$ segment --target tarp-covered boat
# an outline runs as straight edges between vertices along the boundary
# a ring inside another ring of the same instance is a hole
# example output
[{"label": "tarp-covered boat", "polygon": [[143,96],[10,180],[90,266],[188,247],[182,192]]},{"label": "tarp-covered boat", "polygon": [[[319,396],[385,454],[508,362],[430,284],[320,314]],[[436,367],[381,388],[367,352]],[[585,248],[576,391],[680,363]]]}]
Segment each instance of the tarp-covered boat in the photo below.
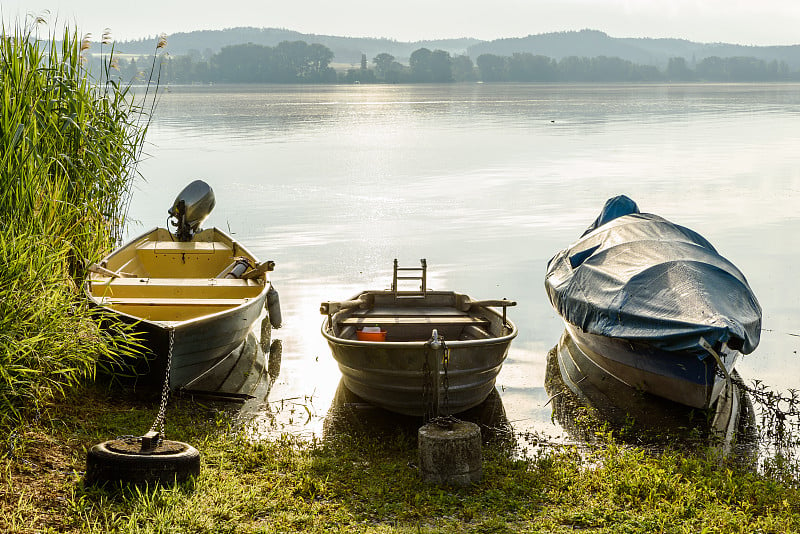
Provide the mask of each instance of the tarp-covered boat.
[{"label": "tarp-covered boat", "polygon": [[568,332],[582,351],[603,369],[626,384],[686,405],[702,408],[709,407],[722,391],[724,380],[732,371],[741,355],[751,353],[758,346],[761,323],[761,308],[743,274],[705,239],[694,231],[652,214],[642,213],[631,199],[621,196],[609,200],[600,215],[577,242],[555,255],[548,264],[544,283],[551,303],[565,321]]},{"label": "tarp-covered boat", "polygon": [[83,288],[90,301],[121,321],[135,325],[148,352],[138,361],[132,362],[141,382],[160,386],[169,367],[169,388],[174,389],[189,386],[229,357],[237,357],[253,324],[262,313],[271,286],[265,274],[275,266],[273,262],[259,263],[253,254],[223,231],[215,228],[200,230],[200,225],[214,206],[213,193],[205,182],[195,181],[182,191],[169,211],[177,227],[175,235],[165,228],[157,228],[147,232],[118,248],[92,267]]}]

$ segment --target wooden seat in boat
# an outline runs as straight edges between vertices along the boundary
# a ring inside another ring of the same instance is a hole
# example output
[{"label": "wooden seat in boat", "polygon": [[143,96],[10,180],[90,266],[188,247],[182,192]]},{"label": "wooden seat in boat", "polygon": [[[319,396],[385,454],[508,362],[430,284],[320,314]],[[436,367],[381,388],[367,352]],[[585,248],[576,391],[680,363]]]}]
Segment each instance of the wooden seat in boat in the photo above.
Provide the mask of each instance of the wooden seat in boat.
[{"label": "wooden seat in boat", "polygon": [[231,247],[225,243],[214,241],[192,241],[188,242],[178,241],[146,241],[136,246],[138,251],[151,251],[158,254],[173,253],[195,253],[208,254],[225,251],[232,251]]},{"label": "wooden seat in boat", "polygon": [[113,306],[124,305],[147,306],[185,306],[189,307],[196,306],[209,307],[207,306],[232,307],[248,302],[249,298],[230,299],[216,298],[155,298],[151,297],[147,298],[137,297],[103,297],[100,302],[102,305]]},{"label": "wooden seat in boat", "polygon": [[486,319],[465,315],[457,316],[441,316],[419,315],[418,316],[386,317],[375,316],[353,317],[343,319],[338,323],[344,326],[367,326],[416,325],[471,325],[488,326],[490,322]]},{"label": "wooden seat in boat", "polygon": [[109,299],[113,301],[132,298],[145,300],[162,299],[182,300],[191,299],[212,300],[233,299],[238,300],[257,297],[263,289],[263,285],[255,280],[217,278],[137,278],[99,278],[91,279],[91,292],[95,297]]}]

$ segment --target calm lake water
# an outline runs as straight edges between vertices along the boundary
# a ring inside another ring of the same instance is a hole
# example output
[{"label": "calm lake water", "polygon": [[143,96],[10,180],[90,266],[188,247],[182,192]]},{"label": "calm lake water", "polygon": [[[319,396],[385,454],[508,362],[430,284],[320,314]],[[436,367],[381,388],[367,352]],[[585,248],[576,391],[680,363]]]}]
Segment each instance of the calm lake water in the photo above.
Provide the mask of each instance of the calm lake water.
[{"label": "calm lake water", "polygon": [[150,158],[139,167],[147,181],[139,183],[132,202],[130,236],[165,223],[169,206],[182,187],[198,177],[213,186],[218,205],[206,224],[228,230],[260,258],[278,263],[272,279],[281,296],[284,327],[272,333],[283,345],[281,373],[266,398],[249,407],[268,431],[288,431],[317,436],[339,382],[340,373],[320,332],[319,302],[345,299],[364,289],[389,287],[393,258],[410,267],[428,260],[429,288],[461,291],[477,299],[508,298],[519,302],[508,314],[520,330],[496,384],[507,415],[516,429],[559,437],[563,430],[553,421],[544,382],[546,353],[556,344],[564,327],[545,296],[543,281],[546,263],[556,252],[578,238],[609,197],[623,193],[636,200],[642,211],[655,213],[700,232],[745,273],[765,312],[761,346],[738,367],[746,382],[758,379],[781,390],[798,387],[800,332],[800,85],[527,85],[454,84],[402,86],[232,86],[171,88],[163,94],[148,136]]}]

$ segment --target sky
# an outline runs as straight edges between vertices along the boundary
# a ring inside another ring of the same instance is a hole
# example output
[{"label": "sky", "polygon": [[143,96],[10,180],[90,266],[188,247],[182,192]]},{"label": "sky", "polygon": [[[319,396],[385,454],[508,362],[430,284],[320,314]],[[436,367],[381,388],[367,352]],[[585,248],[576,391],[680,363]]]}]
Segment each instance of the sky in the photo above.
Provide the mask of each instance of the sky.
[{"label": "sky", "polygon": [[759,46],[800,44],[800,0],[408,0],[389,2],[378,0],[235,0],[228,2],[199,0],[2,0],[0,7],[4,24],[8,27],[30,14],[39,15],[48,10],[47,20],[52,24],[77,26],[81,34],[90,33],[97,39],[107,27],[117,41],[203,29],[220,29],[243,26],[290,29],[303,33],[364,37],[382,37],[405,41],[468,37],[488,40],[552,32],[587,29],[600,30],[613,37],[669,37],[707,43],[720,42]]}]

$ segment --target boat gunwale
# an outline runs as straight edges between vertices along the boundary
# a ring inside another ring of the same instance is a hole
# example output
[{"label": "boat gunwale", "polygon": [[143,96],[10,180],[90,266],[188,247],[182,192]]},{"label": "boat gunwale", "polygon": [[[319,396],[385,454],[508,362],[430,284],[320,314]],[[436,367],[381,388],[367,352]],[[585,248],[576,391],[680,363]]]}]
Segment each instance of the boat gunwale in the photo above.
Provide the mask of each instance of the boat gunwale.
[{"label": "boat gunwale", "polygon": [[[322,322],[320,330],[324,338],[330,343],[341,345],[365,348],[406,349],[424,349],[431,341],[362,341],[355,339],[343,338],[327,332],[330,327],[329,323],[330,317],[325,317]],[[506,318],[505,322],[511,329],[511,333],[501,336],[471,340],[445,340],[447,347],[453,349],[475,347],[509,343],[518,335],[518,329],[512,320]],[[389,295],[385,290],[365,290],[356,295],[350,300],[355,300],[364,295],[372,294]],[[444,295],[448,294],[459,295],[454,291],[430,291],[426,292],[435,295]],[[501,317],[499,313],[486,307],[489,311]],[[431,316],[431,323],[435,325],[435,316]]]},{"label": "boat gunwale", "polygon": [[[391,348],[422,349],[429,345],[429,341],[396,341],[392,342],[388,341],[363,341],[352,339],[341,338],[327,333],[326,330],[327,318],[325,318],[321,327],[321,333],[328,341],[340,345],[377,348]],[[512,333],[503,336],[477,340],[455,340],[449,341],[445,340],[447,347],[452,349],[459,348],[467,348],[477,346],[499,344],[509,342],[517,336],[518,331],[515,325],[510,320],[505,321],[512,326]]]},{"label": "boat gunwale", "polygon": [[[263,274],[256,279],[264,281],[259,294],[232,308],[219,311],[180,321],[153,320],[130,314],[102,303],[90,292],[91,274],[85,278],[83,285],[84,292],[92,304],[112,314],[125,317],[137,323],[143,323],[165,330],[176,329],[208,321],[215,321],[229,315],[239,313],[257,304],[263,307],[270,284],[266,274]],[[100,260],[101,264],[162,228],[158,227],[153,227],[118,247]],[[258,261],[255,255],[225,232],[217,227],[211,227],[202,231],[213,230],[229,241],[231,245],[235,245],[236,249],[243,252],[255,261]]]}]

